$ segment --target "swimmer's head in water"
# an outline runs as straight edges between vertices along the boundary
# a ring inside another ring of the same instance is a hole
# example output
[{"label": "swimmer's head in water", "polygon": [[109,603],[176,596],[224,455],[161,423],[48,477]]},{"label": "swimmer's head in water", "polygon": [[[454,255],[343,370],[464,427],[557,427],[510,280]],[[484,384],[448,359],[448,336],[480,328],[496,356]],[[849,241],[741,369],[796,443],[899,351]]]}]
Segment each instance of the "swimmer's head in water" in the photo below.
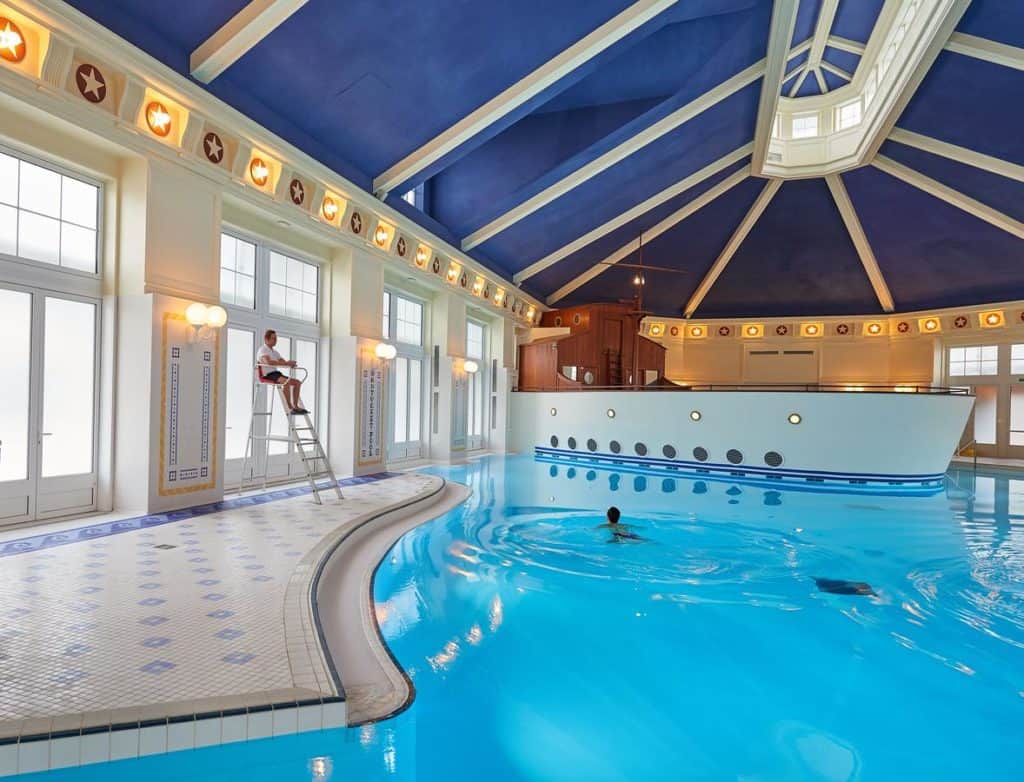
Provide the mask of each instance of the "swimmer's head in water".
[{"label": "swimmer's head in water", "polygon": [[606,515],[609,523],[614,524],[618,523],[621,515],[619,510],[616,506],[612,506],[607,510]]}]

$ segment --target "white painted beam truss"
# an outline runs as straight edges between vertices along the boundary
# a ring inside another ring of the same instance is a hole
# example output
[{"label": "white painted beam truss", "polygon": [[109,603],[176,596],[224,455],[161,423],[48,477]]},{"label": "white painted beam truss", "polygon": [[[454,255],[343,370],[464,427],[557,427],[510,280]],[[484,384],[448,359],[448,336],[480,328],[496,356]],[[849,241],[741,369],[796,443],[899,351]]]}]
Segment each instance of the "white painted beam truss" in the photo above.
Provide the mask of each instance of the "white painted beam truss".
[{"label": "white painted beam truss", "polygon": [[713,201],[746,179],[751,175],[751,168],[748,164],[655,225],[639,237],[627,243],[580,275],[551,294],[545,302],[549,305],[553,305],[583,285],[602,274],[613,266],[640,249],[641,245],[652,241]]},{"label": "white painted beam truss", "polygon": [[684,317],[691,318],[742,244],[783,183],[781,179],[769,179],[760,194],[727,243],[725,247],[705,276],[685,307]]},{"label": "white painted beam truss", "polygon": [[1024,49],[1000,43],[987,39],[962,33],[952,33],[945,48],[950,51],[1018,70],[1024,70]]},{"label": "white painted beam truss", "polygon": [[481,244],[624,159],[679,127],[760,78],[764,74],[765,62],[761,60],[653,124],[502,215],[491,221],[465,238],[462,243],[462,249],[467,251]]},{"label": "white painted beam truss", "polygon": [[752,143],[741,147],[633,207],[556,250],[514,275],[513,280],[517,285],[548,268],[595,241],[715,175],[749,155],[753,147]]},{"label": "white painted beam truss", "polygon": [[190,55],[190,74],[198,81],[205,84],[210,83],[292,15],[306,4],[307,0],[252,0]]},{"label": "white painted beam truss", "polygon": [[867,237],[860,222],[854,206],[839,175],[834,174],[824,177],[842,218],[881,307],[886,312],[893,312],[895,308],[892,296]]},{"label": "white painted beam truss", "polygon": [[675,4],[678,0],[636,0],[632,5],[561,53],[518,81],[385,171],[374,179],[373,190],[381,198],[504,117]]},{"label": "white painted beam truss", "polygon": [[790,49],[800,0],[774,0],[765,60],[765,71],[761,86],[761,91],[755,128],[752,164],[755,170],[762,170],[775,121],[779,94],[786,77],[785,73],[787,61],[793,56]]},{"label": "white painted beam truss", "polygon": [[973,150],[909,131],[895,127],[889,136],[890,140],[961,163],[1024,183],[1024,166],[1019,165],[977,152]]},{"label": "white painted beam truss", "polygon": [[1021,239],[1024,239],[1024,224],[989,206],[965,195],[904,165],[882,155],[877,155],[872,164],[878,169],[911,185]]}]

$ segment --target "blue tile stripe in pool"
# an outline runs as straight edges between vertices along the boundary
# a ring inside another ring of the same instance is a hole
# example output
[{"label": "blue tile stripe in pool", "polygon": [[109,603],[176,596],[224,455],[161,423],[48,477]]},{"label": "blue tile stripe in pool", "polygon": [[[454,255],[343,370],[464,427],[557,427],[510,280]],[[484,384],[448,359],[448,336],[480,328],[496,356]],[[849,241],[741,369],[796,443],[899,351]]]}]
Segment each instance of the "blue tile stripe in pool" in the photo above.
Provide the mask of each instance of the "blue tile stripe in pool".
[{"label": "blue tile stripe in pool", "polygon": [[[275,490],[260,494],[236,498],[158,514],[153,514],[95,524],[61,532],[36,535],[10,541],[0,546],[0,558],[17,555],[138,530],[146,529],[222,511],[262,504],[312,493],[312,489],[307,486]],[[339,480],[339,485],[346,487],[370,483],[401,475],[401,473],[381,472],[368,475],[352,477]]]}]

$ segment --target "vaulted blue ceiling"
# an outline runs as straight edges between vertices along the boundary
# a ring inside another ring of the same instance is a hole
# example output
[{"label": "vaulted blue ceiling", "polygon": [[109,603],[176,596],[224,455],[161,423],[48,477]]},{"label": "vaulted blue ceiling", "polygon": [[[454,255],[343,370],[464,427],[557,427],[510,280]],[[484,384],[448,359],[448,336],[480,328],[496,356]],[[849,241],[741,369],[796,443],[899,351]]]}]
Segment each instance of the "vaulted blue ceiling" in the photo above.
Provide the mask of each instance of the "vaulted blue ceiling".
[{"label": "vaulted blue ceiling", "polygon": [[[676,270],[651,273],[645,305],[661,315],[678,315],[768,182],[747,175],[762,83],[756,74],[724,92],[721,87],[767,56],[773,0],[679,0],[423,168],[411,172],[387,197],[389,203],[454,245],[485,230],[467,251],[478,260],[509,279],[545,259],[556,259],[523,281],[522,288],[542,299],[570,285],[560,304],[619,300],[631,296],[633,251],[618,269],[604,261],[715,187],[711,202],[672,225],[662,226],[643,248],[643,262]],[[429,0],[310,0],[204,88],[369,192],[376,178],[632,5],[631,0]],[[906,134],[882,145],[880,155],[1004,217],[1001,228],[871,165],[840,175],[899,310],[1024,298],[1024,227],[1024,159],[1024,1],[972,0],[956,32],[1007,47],[1009,61],[995,62],[947,50],[940,54],[895,124]],[[700,316],[815,315],[878,312],[880,306],[828,186],[820,178],[783,183],[697,309]],[[249,0],[177,0],[69,0],[79,9],[187,78],[191,53],[247,4]],[[817,71],[808,68],[808,46],[787,60],[782,95],[810,96],[842,88],[855,73],[887,0],[839,0]],[[814,36],[826,1],[799,0],[791,47],[798,48]],[[726,157],[719,171],[686,189],[674,186]],[[399,194],[422,184],[422,210],[404,203]],[[525,215],[506,225],[500,219],[529,202]],[[683,117],[680,113],[710,92],[714,99]],[[988,157],[947,154],[950,144]],[[598,265],[601,273],[572,286]]]}]

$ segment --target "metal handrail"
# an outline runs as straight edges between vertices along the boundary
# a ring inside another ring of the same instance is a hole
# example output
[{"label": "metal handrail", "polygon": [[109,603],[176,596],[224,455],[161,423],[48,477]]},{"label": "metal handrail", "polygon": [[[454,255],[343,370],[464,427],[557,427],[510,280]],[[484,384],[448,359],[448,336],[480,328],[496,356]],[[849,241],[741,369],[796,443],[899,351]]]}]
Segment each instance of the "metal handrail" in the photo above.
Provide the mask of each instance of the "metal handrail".
[{"label": "metal handrail", "polygon": [[[263,362],[258,362],[254,365],[254,369],[258,369],[260,367],[268,367],[272,370],[281,371],[287,370],[290,377],[290,373],[296,370],[300,370],[304,373],[300,381],[304,383],[308,376],[308,370],[304,367],[299,366],[291,367],[280,365],[270,364]],[[255,375],[255,381],[258,383],[262,383],[257,372]]]},{"label": "metal handrail", "polygon": [[546,392],[622,391],[657,392],[723,391],[734,392],[785,391],[816,393],[909,393],[969,396],[973,396],[969,389],[961,387],[948,387],[924,385],[887,384],[883,385],[840,384],[761,384],[641,385],[600,386],[594,385],[524,388],[513,388],[519,393]]},{"label": "metal handrail", "polygon": [[976,475],[977,469],[977,439],[972,439],[967,443],[958,447],[955,456],[962,456],[967,449],[971,449],[972,460],[973,464],[973,471]]}]

